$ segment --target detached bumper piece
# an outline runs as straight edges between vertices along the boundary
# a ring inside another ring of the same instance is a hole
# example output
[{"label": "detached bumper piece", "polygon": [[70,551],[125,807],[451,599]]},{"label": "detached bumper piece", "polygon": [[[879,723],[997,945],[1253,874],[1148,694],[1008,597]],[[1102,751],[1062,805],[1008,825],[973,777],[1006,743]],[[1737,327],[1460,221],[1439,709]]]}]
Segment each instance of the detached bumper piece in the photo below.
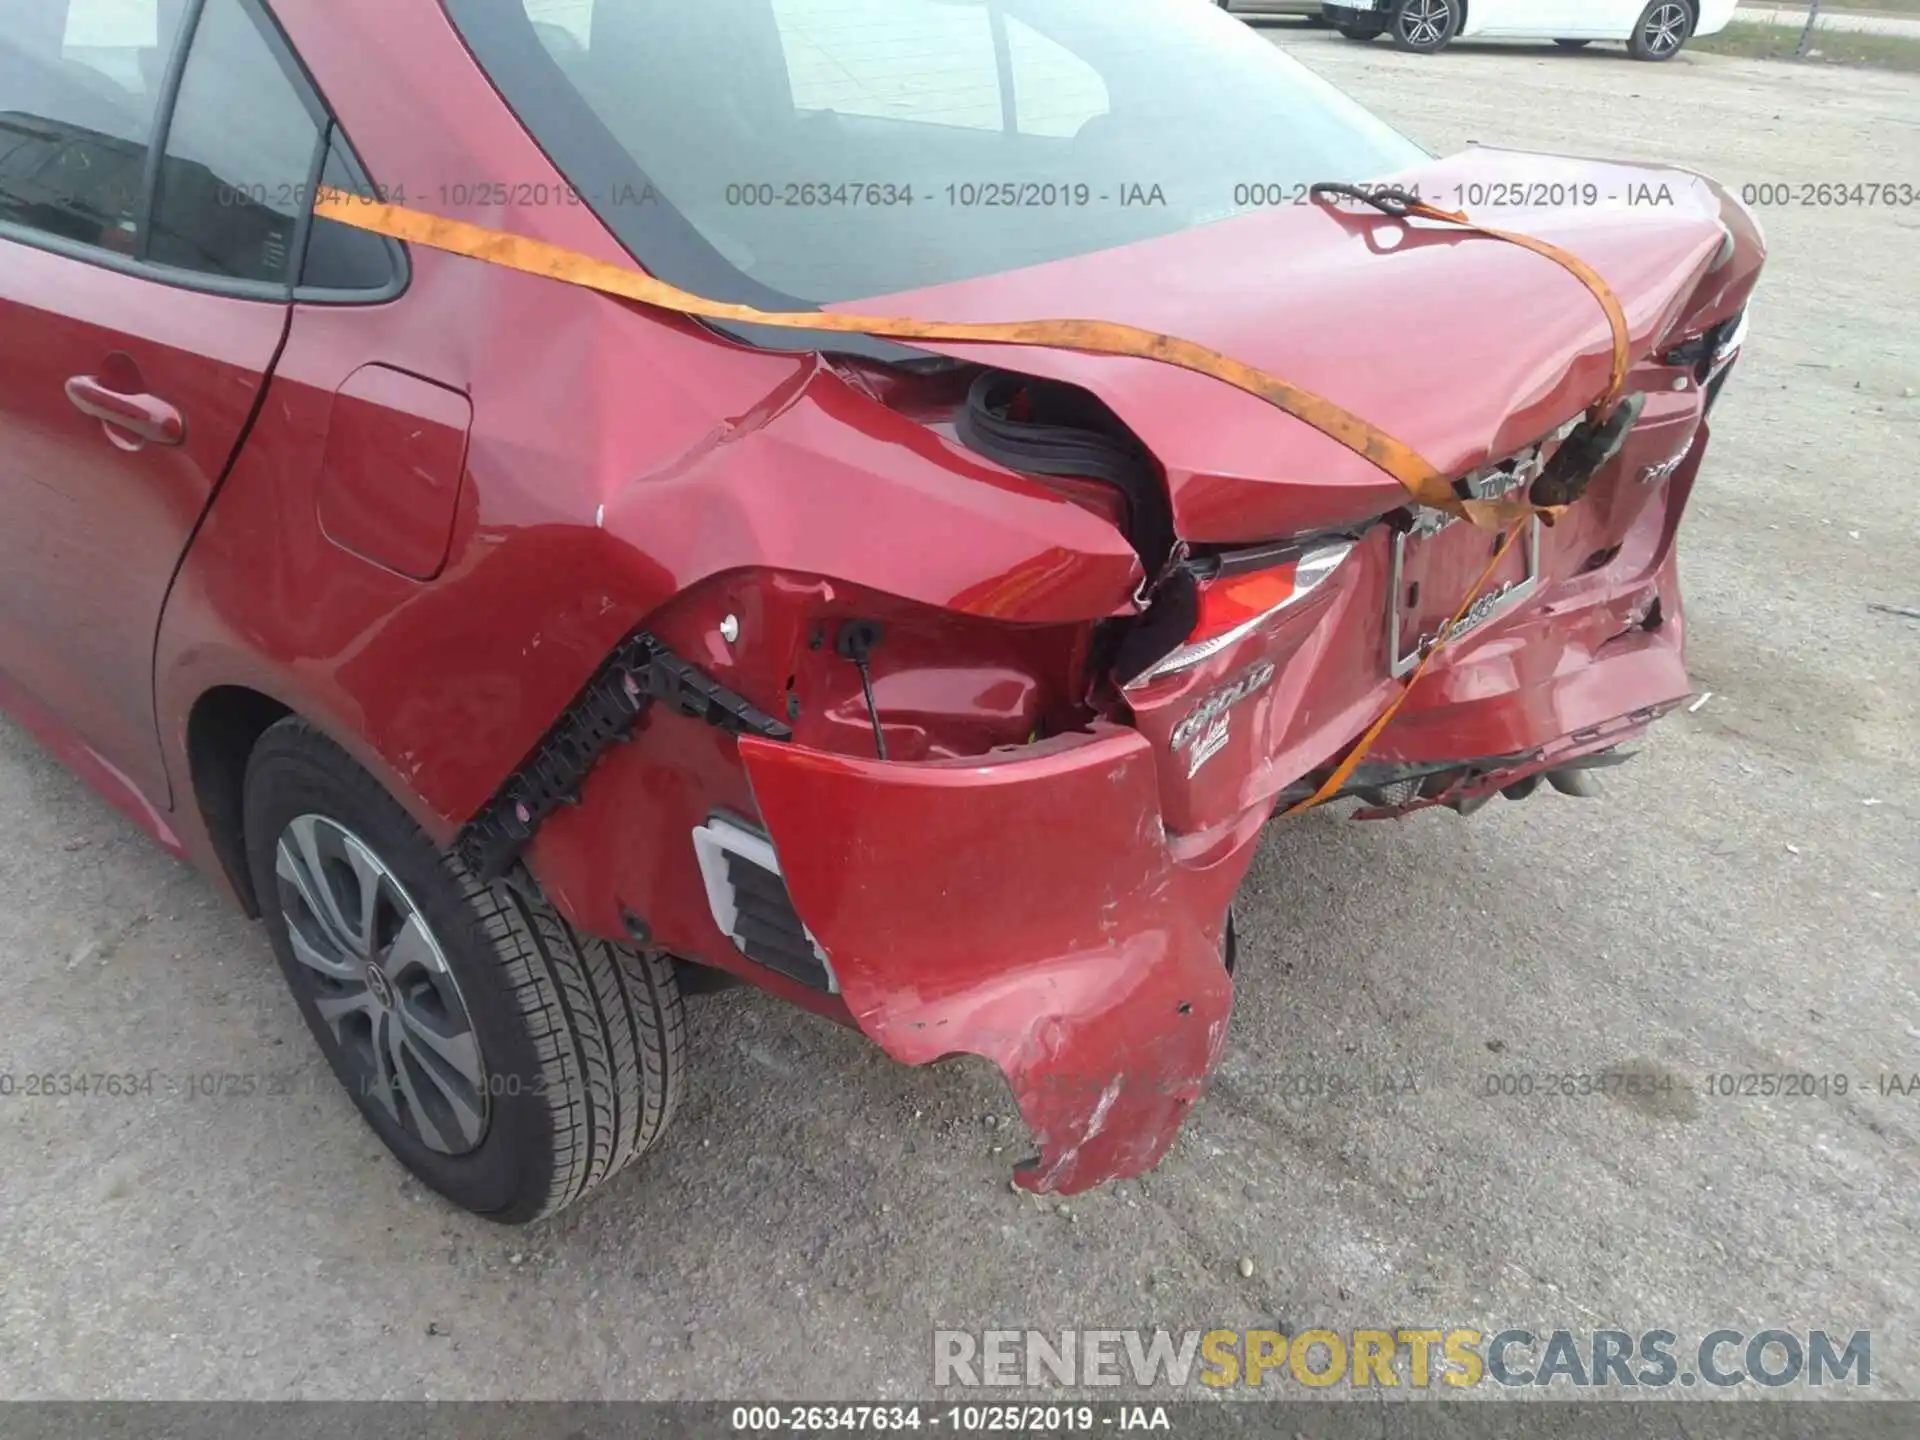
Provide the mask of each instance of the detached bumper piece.
[{"label": "detached bumper piece", "polygon": [[640,631],[622,643],[596,673],[493,799],[464,826],[453,847],[461,860],[481,881],[491,883],[505,874],[545,820],[560,806],[577,802],[581,786],[607,750],[626,739],[648,707],[657,702],[729,733],[790,741],[791,727],[763,712],[671,652],[652,635]]},{"label": "detached bumper piece", "polygon": [[1030,1191],[1070,1193],[1149,1170],[1168,1149],[1224,1046],[1233,989],[1221,950],[1227,903],[1252,852],[1252,840],[1198,875],[1170,858],[1160,818],[1155,763],[1148,742],[1134,730],[1100,726],[1013,751],[965,760],[899,763],[742,739],[741,754],[797,909],[828,954],[847,1008],[860,1029],[897,1060],[918,1065],[967,1052],[999,1065],[1041,1153],[1014,1177]]}]

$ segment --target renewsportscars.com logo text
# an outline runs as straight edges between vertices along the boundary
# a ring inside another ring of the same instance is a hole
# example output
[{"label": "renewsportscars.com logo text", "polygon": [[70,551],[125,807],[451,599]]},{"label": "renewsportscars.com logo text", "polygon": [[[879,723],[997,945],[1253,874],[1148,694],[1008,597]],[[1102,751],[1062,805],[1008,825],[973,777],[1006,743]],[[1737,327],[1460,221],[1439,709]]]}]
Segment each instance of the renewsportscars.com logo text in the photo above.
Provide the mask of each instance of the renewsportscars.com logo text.
[{"label": "renewsportscars.com logo text", "polygon": [[1688,1345],[1672,1330],[1533,1331],[1514,1329],[1488,1334],[1469,1328],[1315,1329],[1288,1334],[1273,1330],[936,1330],[933,1335],[934,1383],[938,1388],[1130,1386],[1136,1390],[1247,1387],[1468,1389],[1479,1386],[1659,1389],[1689,1387],[1872,1385],[1871,1332],[1764,1330],[1719,1329]]}]

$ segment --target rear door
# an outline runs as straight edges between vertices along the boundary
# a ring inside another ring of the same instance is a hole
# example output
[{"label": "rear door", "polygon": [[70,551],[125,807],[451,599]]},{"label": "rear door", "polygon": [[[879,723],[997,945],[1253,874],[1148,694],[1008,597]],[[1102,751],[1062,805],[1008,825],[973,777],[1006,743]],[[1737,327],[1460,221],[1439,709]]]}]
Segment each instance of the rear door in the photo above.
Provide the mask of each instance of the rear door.
[{"label": "rear door", "polygon": [[1536,37],[1623,39],[1629,35],[1645,0],[1508,0],[1523,13],[1516,32]]},{"label": "rear door", "polygon": [[1609,0],[1473,0],[1462,33],[1468,36],[1547,38],[1572,37],[1585,32],[1582,16],[1587,8],[1605,5]]},{"label": "rear door", "polygon": [[170,802],[153,719],[151,655],[159,615],[178,560],[248,426],[289,324],[292,284],[326,123],[266,17],[247,0],[0,0],[0,666],[77,738],[160,806]]}]

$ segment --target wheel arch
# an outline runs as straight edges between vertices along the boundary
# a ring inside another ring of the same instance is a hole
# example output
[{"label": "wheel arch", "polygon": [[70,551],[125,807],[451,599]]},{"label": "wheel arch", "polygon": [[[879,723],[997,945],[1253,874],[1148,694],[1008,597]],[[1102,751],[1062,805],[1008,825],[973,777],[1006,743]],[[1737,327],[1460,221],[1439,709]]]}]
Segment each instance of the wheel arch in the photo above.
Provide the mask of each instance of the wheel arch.
[{"label": "wheel arch", "polygon": [[[1465,31],[1472,18],[1472,0],[1455,0],[1460,10],[1460,23],[1456,34],[1456,38]],[[1404,0],[1396,0],[1393,14],[1397,13]]]},{"label": "wheel arch", "polygon": [[254,919],[260,915],[247,860],[244,817],[246,778],[252,753],[267,730],[282,720],[296,717],[341,748],[440,845],[449,842],[454,825],[406,783],[407,776],[372,741],[309,694],[304,701],[298,687],[277,693],[249,677],[205,683],[188,706],[180,744],[192,794],[192,815],[203,843],[189,846],[205,869],[210,859],[245,914]]},{"label": "wheel arch", "polygon": [[186,751],[193,798],[211,849],[242,908],[250,918],[259,918],[259,903],[252,884],[245,848],[244,804],[247,764],[261,736],[273,725],[296,712],[276,698],[242,685],[219,685],[203,693],[190,709],[186,730]]}]

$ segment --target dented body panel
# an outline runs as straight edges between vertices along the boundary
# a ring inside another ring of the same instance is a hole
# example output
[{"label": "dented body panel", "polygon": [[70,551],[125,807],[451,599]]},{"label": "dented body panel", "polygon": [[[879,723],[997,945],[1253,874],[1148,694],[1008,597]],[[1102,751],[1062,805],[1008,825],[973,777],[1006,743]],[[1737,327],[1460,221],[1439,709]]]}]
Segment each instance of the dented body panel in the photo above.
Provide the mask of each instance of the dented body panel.
[{"label": "dented body panel", "polygon": [[[1462,474],[1532,443],[1593,402],[1606,383],[1612,347],[1605,315],[1576,277],[1543,257],[1451,227],[1395,221],[1371,211],[1298,204],[1134,246],[838,308],[965,321],[1086,313],[1196,340],[1282,377],[1386,428],[1448,475]],[[928,348],[1080,384],[1102,396],[1161,460],[1181,536],[1193,542],[1227,542],[1314,530],[1381,513],[1406,499],[1396,482],[1360,456],[1255,397],[1190,372],[1146,360],[1033,349],[1014,360],[990,347],[932,344]],[[1496,213],[1489,221],[1565,247],[1597,269],[1624,302],[1636,357],[1670,334],[1681,316],[1711,325],[1739,310],[1764,255],[1746,211],[1714,183],[1688,172],[1477,148],[1390,179],[1448,209],[1481,192],[1581,190],[1614,200],[1605,207]],[[1741,243],[1714,269],[1730,230]]]},{"label": "dented body panel", "polygon": [[1040,1155],[1016,1175],[1028,1190],[1074,1194],[1106,1179],[1137,1175],[1159,1162],[1221,1053],[1233,987],[1221,958],[1221,924],[1257,837],[1258,818],[1204,864],[1177,863],[1168,852],[1157,806],[1154,756],[1146,739],[1129,728],[1099,727],[1090,735],[1062,737],[1014,755],[906,766],[746,740],[741,749],[758,807],[774,835],[810,837],[782,852],[795,903],[831,954],[851,1019],[895,1059],[918,1065],[960,1052],[984,1056],[1004,1070]]}]

